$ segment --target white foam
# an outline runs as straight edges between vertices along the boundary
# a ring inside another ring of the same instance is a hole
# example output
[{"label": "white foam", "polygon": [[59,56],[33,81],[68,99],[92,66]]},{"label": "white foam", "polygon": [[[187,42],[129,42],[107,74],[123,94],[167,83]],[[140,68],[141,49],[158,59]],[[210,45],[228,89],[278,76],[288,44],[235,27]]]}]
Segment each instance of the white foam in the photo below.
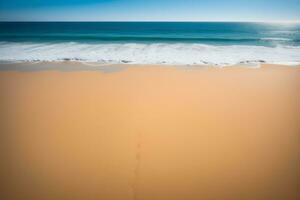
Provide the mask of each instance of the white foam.
[{"label": "white foam", "polygon": [[0,42],[0,61],[49,61],[72,60],[115,64],[120,63],[145,64],[164,64],[185,65],[202,64],[224,66],[237,64],[241,63],[246,64],[252,64],[264,62],[269,63],[273,63],[300,64],[300,46],[279,46],[275,47],[253,46],[238,45],[228,46],[219,46],[199,44],[183,43],[160,43],[142,44],[138,43],[110,44],[89,44],[69,42],[70,43],[26,43]]}]

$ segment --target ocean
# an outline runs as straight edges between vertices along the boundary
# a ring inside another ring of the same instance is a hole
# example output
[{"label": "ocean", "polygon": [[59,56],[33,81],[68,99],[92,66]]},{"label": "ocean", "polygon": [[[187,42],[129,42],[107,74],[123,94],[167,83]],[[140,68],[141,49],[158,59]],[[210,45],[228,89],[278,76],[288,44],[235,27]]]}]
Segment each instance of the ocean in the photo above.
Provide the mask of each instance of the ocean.
[{"label": "ocean", "polygon": [[300,64],[300,24],[260,23],[202,22],[0,22],[0,62],[48,61],[60,61],[69,60],[83,62],[95,62],[113,64],[125,63],[134,64],[161,64],[184,65],[212,65],[223,66],[239,64],[243,65],[263,63],[274,63],[291,65]]}]

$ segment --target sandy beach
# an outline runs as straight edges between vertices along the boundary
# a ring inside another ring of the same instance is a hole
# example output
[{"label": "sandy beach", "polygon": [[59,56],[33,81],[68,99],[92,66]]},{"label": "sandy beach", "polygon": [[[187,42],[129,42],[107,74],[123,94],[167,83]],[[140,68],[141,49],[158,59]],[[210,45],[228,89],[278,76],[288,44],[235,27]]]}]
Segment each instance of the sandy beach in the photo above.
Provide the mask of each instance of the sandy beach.
[{"label": "sandy beach", "polygon": [[[86,71],[81,64],[67,63],[28,64],[32,68],[22,68],[22,64],[15,64],[13,68],[1,66],[0,77],[0,89],[1,177],[2,199],[51,199],[62,200],[66,199],[79,200],[101,199],[106,200],[196,200],[202,199],[231,200],[300,199],[299,187],[300,183],[300,67],[265,65],[258,69],[239,67],[217,68],[208,67],[128,66],[101,67],[95,70],[91,67]],[[35,70],[37,65],[41,70]]]}]

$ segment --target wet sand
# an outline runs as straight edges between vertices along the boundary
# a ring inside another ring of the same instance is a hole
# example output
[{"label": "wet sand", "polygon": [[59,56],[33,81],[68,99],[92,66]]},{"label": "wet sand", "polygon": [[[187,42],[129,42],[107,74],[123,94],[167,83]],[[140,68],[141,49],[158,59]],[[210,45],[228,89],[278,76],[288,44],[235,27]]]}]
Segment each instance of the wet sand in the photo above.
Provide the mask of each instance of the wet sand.
[{"label": "wet sand", "polygon": [[300,199],[300,68],[265,65],[259,69],[251,69],[235,67],[221,69],[215,68],[183,68],[148,66],[125,67],[120,70],[104,71],[98,70],[82,71],[82,68],[75,70],[18,70],[20,66],[16,66],[14,71],[0,70],[0,88],[1,178],[2,199],[57,199],[150,200],[197,200],[201,199],[230,200]]}]

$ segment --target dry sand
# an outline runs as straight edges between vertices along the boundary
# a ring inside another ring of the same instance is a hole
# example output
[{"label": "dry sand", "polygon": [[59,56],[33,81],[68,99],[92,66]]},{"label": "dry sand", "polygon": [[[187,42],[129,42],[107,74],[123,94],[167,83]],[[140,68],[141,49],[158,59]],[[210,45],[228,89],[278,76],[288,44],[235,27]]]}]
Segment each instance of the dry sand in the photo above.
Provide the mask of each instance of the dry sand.
[{"label": "dry sand", "polygon": [[295,200],[300,198],[300,68],[273,66],[265,66],[259,69],[231,68],[222,69],[210,68],[195,70],[177,69],[173,67],[131,67],[111,73],[104,73],[100,71],[38,71],[25,72],[4,70],[0,72],[0,86],[1,178],[1,194],[6,199],[24,199],[87,200],[91,199],[104,200],[231,200],[273,200],[278,199]]}]

